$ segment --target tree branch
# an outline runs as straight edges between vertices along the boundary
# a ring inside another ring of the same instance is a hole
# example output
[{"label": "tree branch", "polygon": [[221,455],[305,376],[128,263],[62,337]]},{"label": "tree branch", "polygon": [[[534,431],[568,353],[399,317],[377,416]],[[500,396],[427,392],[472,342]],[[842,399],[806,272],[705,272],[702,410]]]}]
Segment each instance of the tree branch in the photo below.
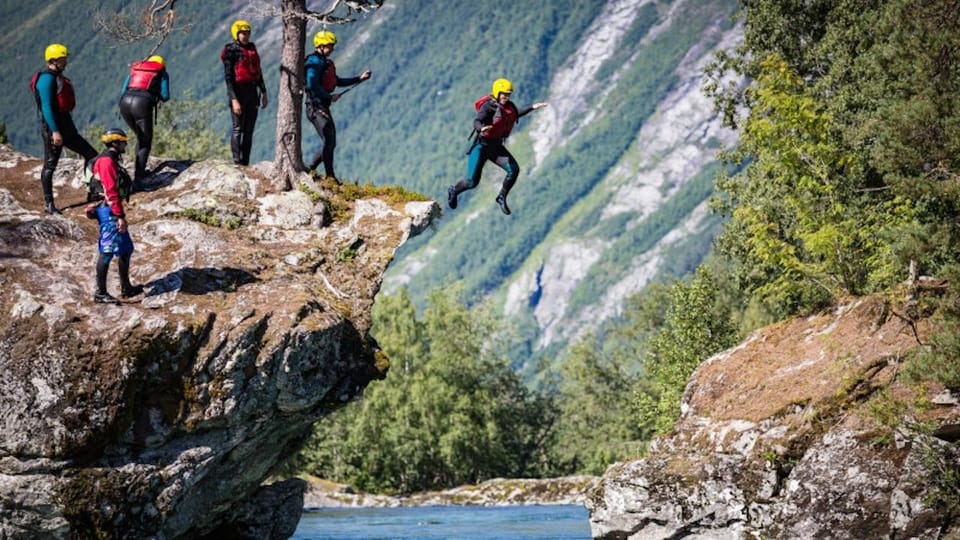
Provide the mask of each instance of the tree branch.
[{"label": "tree branch", "polygon": [[192,26],[190,22],[177,26],[178,21],[175,7],[177,0],[151,0],[149,4],[144,6],[136,15],[130,15],[123,10],[113,13],[106,13],[102,11],[97,11],[94,16],[95,27],[113,41],[120,43],[131,43],[151,39],[157,40],[152,49],[147,56],[156,52],[170,33],[176,30],[188,31]]}]

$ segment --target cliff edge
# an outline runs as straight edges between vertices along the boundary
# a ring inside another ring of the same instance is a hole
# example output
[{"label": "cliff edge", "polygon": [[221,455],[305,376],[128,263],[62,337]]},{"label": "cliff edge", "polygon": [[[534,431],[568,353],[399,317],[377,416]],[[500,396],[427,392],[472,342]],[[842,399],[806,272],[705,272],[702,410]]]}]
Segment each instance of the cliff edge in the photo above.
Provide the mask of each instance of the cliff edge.
[{"label": "cliff edge", "polygon": [[738,346],[704,362],[690,378],[682,404],[682,415],[673,432],[654,441],[645,459],[612,466],[586,501],[594,537],[616,539],[708,538],[713,539],[772,538],[955,538],[959,534],[960,468],[960,395],[935,384],[904,384],[897,375],[909,355],[923,345],[933,326],[929,315],[913,305],[898,305],[887,297],[856,298],[819,315],[784,321],[759,330]]},{"label": "cliff edge", "polygon": [[[302,509],[305,483],[295,479],[262,487],[271,470],[297,449],[317,420],[357,395],[372,380],[384,377],[388,364],[369,334],[372,305],[384,271],[403,241],[426,228],[439,213],[437,203],[398,196],[398,190],[317,184],[304,174],[301,190],[269,194],[269,164],[239,168],[223,162],[158,162],[144,192],[134,194],[126,210],[136,248],[131,263],[132,282],[145,285],[145,293],[118,306],[93,303],[97,225],[84,217],[85,190],[78,160],[62,159],[54,182],[62,217],[43,214],[39,180],[40,161],[0,145],[0,374],[0,538],[286,538],[294,531]],[[115,262],[109,271],[108,290],[119,293]]]}]

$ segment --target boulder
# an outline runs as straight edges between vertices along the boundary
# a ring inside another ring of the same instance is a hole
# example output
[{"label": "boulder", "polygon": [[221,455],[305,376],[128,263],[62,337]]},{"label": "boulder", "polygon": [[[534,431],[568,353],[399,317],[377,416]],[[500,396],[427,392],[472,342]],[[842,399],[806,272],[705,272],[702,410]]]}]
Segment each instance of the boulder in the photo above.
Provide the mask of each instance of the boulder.
[{"label": "boulder", "polygon": [[[440,213],[436,202],[393,202],[388,188],[364,199],[350,200],[338,185],[318,185],[305,174],[299,192],[266,193],[268,166],[238,167],[222,162],[166,162],[147,180],[147,191],[134,194],[125,208],[136,249],[131,262],[131,281],[145,286],[145,293],[116,306],[93,303],[97,224],[84,216],[85,197],[78,160],[64,159],[54,181],[62,217],[43,214],[37,159],[0,147],[0,373],[0,538],[197,538],[208,537],[286,538],[293,532],[302,509],[304,482],[296,480],[263,486],[272,471],[298,450],[316,421],[361,393],[369,382],[384,376],[389,364],[370,335],[371,310],[383,273],[400,245]],[[116,263],[112,263],[108,283],[109,292],[119,295]],[[330,219],[329,204],[339,207],[339,219]]]},{"label": "boulder", "polygon": [[[906,386],[895,377],[906,356],[921,345],[932,324],[926,317],[904,317],[905,310],[882,297],[855,298],[819,315],[788,320],[759,330],[741,344],[704,362],[690,378],[682,404],[682,415],[673,432],[653,441],[646,458],[612,466],[586,500],[593,537],[616,539],[700,538],[705,539],[789,538],[940,538],[957,528],[960,452],[950,434],[960,425],[960,408],[954,400],[942,399],[945,388]],[[941,395],[939,406],[930,400]]]}]

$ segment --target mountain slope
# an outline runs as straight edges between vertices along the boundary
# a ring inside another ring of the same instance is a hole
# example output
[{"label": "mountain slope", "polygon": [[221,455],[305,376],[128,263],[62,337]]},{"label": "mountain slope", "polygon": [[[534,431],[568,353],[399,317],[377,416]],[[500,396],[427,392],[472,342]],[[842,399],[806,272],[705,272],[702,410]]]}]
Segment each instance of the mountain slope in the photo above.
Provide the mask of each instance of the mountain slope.
[{"label": "mountain slope", "polygon": [[[374,15],[336,30],[340,41],[334,57],[340,74],[347,77],[369,67],[375,76],[333,106],[338,129],[337,172],[346,180],[401,185],[443,201],[447,186],[463,177],[474,101],[498,76],[512,79],[519,107],[544,99],[551,105],[523,118],[507,145],[521,164],[521,176],[509,199],[515,214],[502,216],[493,201],[504,173],[490,164],[482,181],[434,231],[409,243],[385,278],[387,292],[405,284],[419,301],[433,288],[462,279],[471,303],[494,294],[515,326],[519,341],[515,361],[527,364],[529,354],[548,355],[596,324],[617,314],[624,298],[663,274],[683,275],[706,255],[718,221],[701,204],[711,192],[715,150],[731,142],[702,94],[699,70],[715,49],[735,43],[741,34],[732,24],[735,0],[505,2],[403,0],[388,3]],[[0,59],[0,84],[18,89],[39,66],[43,48],[53,38],[67,43],[73,53],[68,73],[79,87],[78,126],[119,123],[115,102],[128,62],[149,51],[149,44],[115,46],[93,32],[90,10],[137,6],[140,2],[58,2],[36,13],[21,6],[0,5],[0,29],[13,36]],[[228,130],[218,54],[234,17],[249,18],[264,64],[272,103],[261,113],[254,144],[254,159],[270,159],[273,148],[279,21],[260,18],[243,2],[216,6],[185,1],[177,13],[193,24],[189,32],[172,34],[158,52],[168,58],[175,100],[189,88],[215,111],[224,109],[211,128],[226,137]],[[0,116],[15,147],[39,154],[33,107],[28,93],[13,91]],[[308,157],[316,150],[317,138],[305,123],[303,151]]]},{"label": "mountain slope", "polygon": [[697,265],[708,250],[719,220],[707,212],[702,202],[711,194],[716,150],[734,141],[734,133],[721,129],[719,119],[702,93],[702,66],[717,48],[730,46],[740,39],[741,31],[731,25],[732,3],[678,2],[672,4],[611,2],[596,16],[574,53],[551,78],[546,98],[552,106],[534,114],[528,129],[515,136],[509,146],[527,167],[511,196],[514,215],[504,220],[492,203],[502,173],[494,167],[479,188],[466,196],[466,208],[451,213],[453,224],[438,230],[428,243],[422,238],[388,276],[386,287],[405,284],[417,292],[451,279],[463,279],[475,294],[495,292],[504,302],[504,312],[516,322],[530,352],[546,354],[619,312],[623,299],[663,273],[683,275]]}]

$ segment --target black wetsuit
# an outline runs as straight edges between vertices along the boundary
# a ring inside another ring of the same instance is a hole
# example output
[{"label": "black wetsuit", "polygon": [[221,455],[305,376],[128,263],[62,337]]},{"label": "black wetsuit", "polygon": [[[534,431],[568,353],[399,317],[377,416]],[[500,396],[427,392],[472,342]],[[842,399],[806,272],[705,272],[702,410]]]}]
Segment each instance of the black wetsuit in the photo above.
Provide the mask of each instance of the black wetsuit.
[{"label": "black wetsuit", "polygon": [[[226,44],[220,56],[224,65],[224,74],[232,120],[232,130],[231,147],[234,164],[249,165],[253,133],[257,119],[261,93],[266,94],[266,86],[260,70],[260,60],[255,45],[251,42],[242,45],[238,40]],[[240,115],[234,114],[229,102],[234,99],[238,100],[241,110]]]}]

